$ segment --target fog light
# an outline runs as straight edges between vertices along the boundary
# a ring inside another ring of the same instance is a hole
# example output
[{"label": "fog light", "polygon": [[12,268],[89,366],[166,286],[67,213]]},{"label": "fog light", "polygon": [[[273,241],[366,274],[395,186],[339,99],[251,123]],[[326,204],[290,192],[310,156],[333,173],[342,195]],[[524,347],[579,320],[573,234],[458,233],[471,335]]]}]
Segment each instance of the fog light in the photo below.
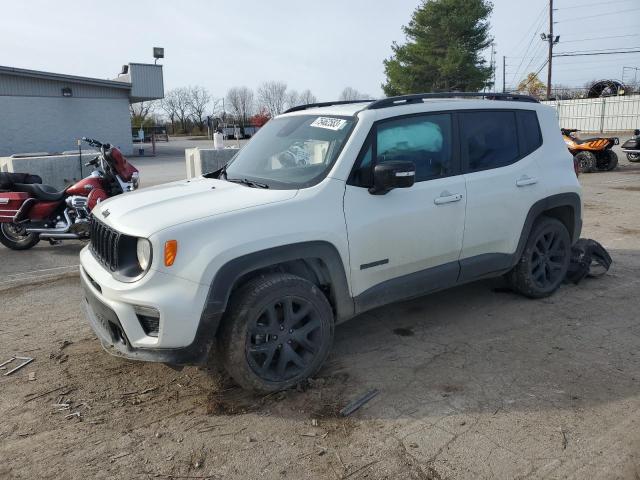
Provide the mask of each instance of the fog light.
[{"label": "fog light", "polygon": [[177,255],[177,250],[178,246],[176,240],[169,240],[165,242],[164,255],[164,264],[168,267],[173,265]]}]

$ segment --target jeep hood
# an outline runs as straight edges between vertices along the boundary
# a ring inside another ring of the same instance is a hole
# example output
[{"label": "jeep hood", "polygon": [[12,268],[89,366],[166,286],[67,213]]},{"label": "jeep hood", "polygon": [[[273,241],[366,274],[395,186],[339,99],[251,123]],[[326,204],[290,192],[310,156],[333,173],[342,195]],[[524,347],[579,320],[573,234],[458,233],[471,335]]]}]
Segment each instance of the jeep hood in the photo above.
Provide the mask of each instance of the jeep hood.
[{"label": "jeep hood", "polygon": [[200,177],[193,179],[169,183],[122,194],[107,200],[95,207],[92,213],[99,219],[119,231],[129,235],[147,237],[163,229],[194,220],[249,208],[281,202],[295,197],[297,190],[275,190],[256,188],[220,180]]}]

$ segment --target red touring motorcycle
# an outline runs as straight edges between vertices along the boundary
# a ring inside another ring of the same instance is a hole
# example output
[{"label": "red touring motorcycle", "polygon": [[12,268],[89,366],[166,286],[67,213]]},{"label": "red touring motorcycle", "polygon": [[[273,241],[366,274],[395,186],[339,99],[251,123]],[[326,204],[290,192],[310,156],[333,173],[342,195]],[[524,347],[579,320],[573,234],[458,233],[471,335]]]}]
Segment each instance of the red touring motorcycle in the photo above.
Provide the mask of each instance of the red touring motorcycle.
[{"label": "red touring motorcycle", "polygon": [[116,148],[107,143],[103,144],[95,140],[83,138],[86,143],[100,149],[99,155],[85,165],[96,167],[89,176],[61,191],[53,187],[41,184],[42,180],[39,176],[17,173],[0,173],[0,242],[9,248],[16,250],[26,250],[37,244],[40,239],[47,239],[53,244],[65,239],[84,239],[89,238],[90,213],[99,202],[116,195],[137,189],[139,182],[139,173]]}]

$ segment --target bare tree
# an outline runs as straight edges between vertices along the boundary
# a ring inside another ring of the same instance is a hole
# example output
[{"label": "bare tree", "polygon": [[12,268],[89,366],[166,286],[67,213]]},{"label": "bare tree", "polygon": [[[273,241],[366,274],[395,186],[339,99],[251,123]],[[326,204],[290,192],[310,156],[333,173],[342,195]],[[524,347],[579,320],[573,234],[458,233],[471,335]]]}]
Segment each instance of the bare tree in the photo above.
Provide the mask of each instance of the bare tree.
[{"label": "bare tree", "polygon": [[195,86],[187,88],[188,102],[188,109],[195,122],[201,130],[204,128],[205,119],[208,106],[211,101],[211,96],[206,88],[199,86]]},{"label": "bare tree", "polygon": [[247,87],[244,86],[240,87],[232,87],[227,93],[226,99],[232,114],[236,116],[244,124],[253,112],[254,106],[254,95],[252,90]]},{"label": "bare tree", "polygon": [[287,86],[285,82],[270,81],[262,84],[258,89],[257,93],[260,106],[265,108],[266,110],[272,118],[283,112],[287,103]]},{"label": "bare tree", "polygon": [[364,100],[368,100],[373,98],[370,95],[362,93],[355,89],[351,87],[346,87],[340,95],[339,100],[343,101]]},{"label": "bare tree", "polygon": [[130,113],[132,117],[140,119],[143,122],[150,116],[154,113],[158,105],[157,101],[147,101],[145,102],[141,102],[130,104]]},{"label": "bare tree", "polygon": [[191,112],[190,107],[190,96],[188,88],[181,87],[174,89],[169,92],[173,97],[177,119],[180,121],[181,129],[184,132],[186,132],[187,126],[187,121],[189,118]]},{"label": "bare tree", "polygon": [[285,108],[291,108],[302,104],[300,101],[300,96],[296,90],[288,90],[286,94],[286,101],[287,107]]},{"label": "bare tree", "polygon": [[172,132],[175,133],[175,121],[177,117],[177,96],[175,90],[171,90],[166,93],[164,97],[160,102],[160,107],[164,112],[169,119],[172,127]]},{"label": "bare tree", "polygon": [[302,105],[317,103],[317,98],[309,89],[305,89],[299,96],[299,104]]}]

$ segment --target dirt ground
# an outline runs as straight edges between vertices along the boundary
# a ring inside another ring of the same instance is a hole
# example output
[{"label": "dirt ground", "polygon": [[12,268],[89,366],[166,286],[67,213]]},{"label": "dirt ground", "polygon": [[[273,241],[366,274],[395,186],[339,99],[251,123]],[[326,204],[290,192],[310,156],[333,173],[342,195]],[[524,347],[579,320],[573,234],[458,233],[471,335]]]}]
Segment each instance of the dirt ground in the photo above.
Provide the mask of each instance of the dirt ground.
[{"label": "dirt ground", "polygon": [[[640,478],[640,301],[640,166],[622,162],[618,171],[580,176],[585,187],[584,236],[597,239],[609,248],[615,263],[607,277],[564,286],[553,298],[534,302],[506,291],[500,281],[481,282],[373,311],[337,328],[335,346],[327,364],[307,388],[265,396],[251,396],[206,371],[190,367],[178,372],[161,365],[127,362],[105,354],[80,313],[78,277],[73,274],[36,283],[0,288],[0,362],[14,354],[34,357],[36,361],[10,376],[0,376],[0,478],[131,479],[173,478],[178,479],[344,479],[577,478]],[[351,400],[375,388],[379,395],[345,419],[336,413]]]}]

